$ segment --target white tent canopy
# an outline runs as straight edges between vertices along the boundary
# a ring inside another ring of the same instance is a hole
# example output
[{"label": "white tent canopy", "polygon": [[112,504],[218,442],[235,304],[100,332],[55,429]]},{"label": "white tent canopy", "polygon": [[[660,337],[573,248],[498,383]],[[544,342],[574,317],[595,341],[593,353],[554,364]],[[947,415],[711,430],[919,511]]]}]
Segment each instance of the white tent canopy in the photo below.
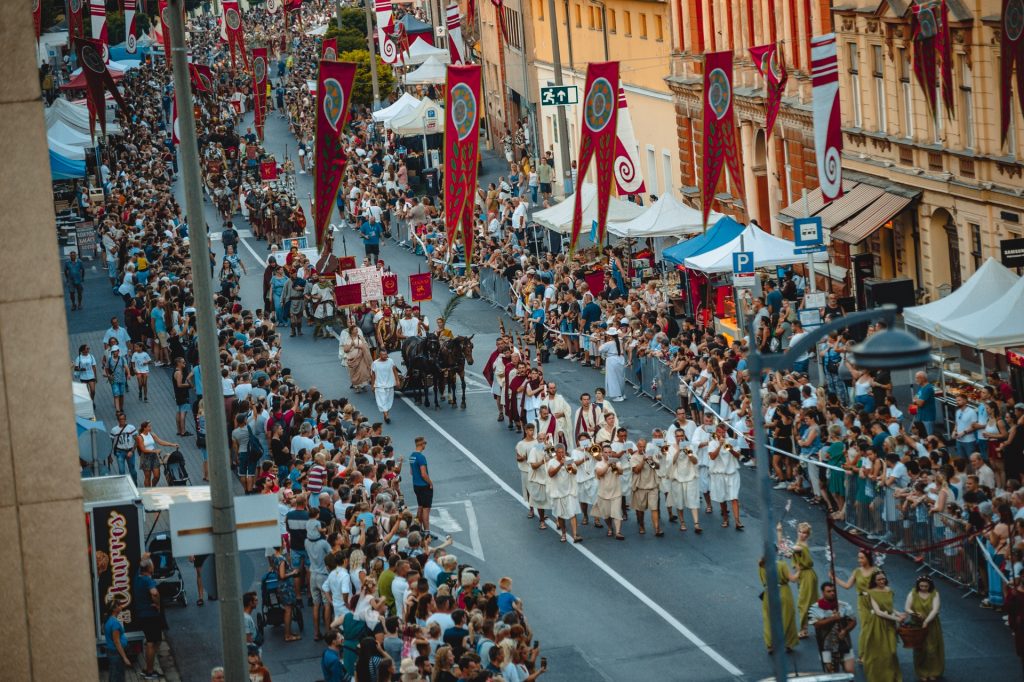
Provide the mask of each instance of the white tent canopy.
[{"label": "white tent canopy", "polygon": [[421,38],[417,37],[412,43],[409,48],[408,54],[402,56],[406,64],[414,65],[423,63],[431,57],[435,57],[442,63],[447,65],[450,61],[450,56],[448,50],[435,47],[425,40]]},{"label": "white tent canopy", "polygon": [[[545,227],[561,234],[570,234],[572,229],[575,193],[552,207],[533,213],[532,220]],[[592,223],[597,218],[597,189],[593,183],[583,183],[580,188],[581,196],[582,218],[581,233],[589,235]],[[612,197],[610,198],[607,218],[609,226],[613,223],[623,223],[634,219],[643,212],[644,208],[635,204]]]},{"label": "white tent canopy", "polygon": [[429,56],[417,69],[405,75],[405,80],[406,84],[433,84],[445,82],[447,77],[447,69],[445,64],[436,56]]},{"label": "white tent canopy", "polygon": [[[89,119],[87,106],[74,104],[63,98],[57,98],[52,105],[43,111],[48,130],[57,122],[62,122],[76,131],[86,136],[90,136]],[[107,120],[107,135],[116,135],[121,134],[121,127],[115,120]]]},{"label": "white tent canopy", "polygon": [[382,122],[386,122],[401,114],[406,112],[415,107],[419,104],[419,99],[408,93],[403,93],[399,99],[390,105],[372,113],[372,115],[375,121]]},{"label": "white tent canopy", "polygon": [[955,323],[961,318],[977,311],[987,302],[996,301],[1012,288],[1019,278],[994,258],[989,258],[963,285],[942,299],[927,304],[905,308],[903,315],[906,324],[937,337],[946,339],[945,330],[947,323]]},{"label": "white tent canopy", "polygon": [[315,37],[320,36],[324,36],[328,29],[328,24],[323,24],[314,27],[306,31],[306,35]]},{"label": "white tent canopy", "polygon": [[[627,222],[611,224],[608,228],[609,232],[618,237],[643,239],[647,238],[691,235],[703,232],[704,228],[701,211],[685,206],[671,194],[665,194],[649,206],[636,218]],[[709,217],[708,225],[714,225],[723,215],[712,212]]]},{"label": "white tent canopy", "polygon": [[[753,253],[754,268],[767,268],[783,265],[807,262],[807,255],[794,255],[794,243],[772,235],[749,223],[740,235],[730,242],[708,252],[684,260],[685,267],[708,273],[732,272],[733,268],[733,254],[743,251]],[[815,261],[825,263],[828,259],[828,253],[815,254]]]},{"label": "white tent canopy", "polygon": [[442,133],[444,129],[444,111],[438,104],[427,96],[417,103],[417,107],[407,110],[384,124],[398,135],[418,135]]},{"label": "white tent canopy", "polygon": [[974,298],[976,311],[947,321],[942,327],[942,337],[951,341],[982,350],[1001,353],[1008,347],[1024,345],[1024,278],[1018,278],[1011,288],[1000,297],[991,299],[989,305],[980,308],[984,301],[976,295]]}]

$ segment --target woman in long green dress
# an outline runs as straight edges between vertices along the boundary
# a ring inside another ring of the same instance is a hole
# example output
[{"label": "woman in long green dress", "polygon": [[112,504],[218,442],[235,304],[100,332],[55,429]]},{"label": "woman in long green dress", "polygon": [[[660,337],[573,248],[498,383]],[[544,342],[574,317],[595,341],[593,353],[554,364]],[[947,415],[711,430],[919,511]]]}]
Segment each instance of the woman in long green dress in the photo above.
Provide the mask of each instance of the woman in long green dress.
[{"label": "woman in long green dress", "polygon": [[857,594],[858,622],[861,627],[858,643],[858,654],[864,650],[865,623],[871,608],[867,595],[868,588],[872,577],[879,571],[874,565],[874,556],[869,550],[860,550],[857,556],[858,565],[846,581],[837,579],[833,572],[832,576],[833,582],[845,589],[855,588]]},{"label": "woman in long green dress", "polygon": [[[797,603],[797,618],[799,625],[799,639],[808,638],[808,615],[810,607],[818,599],[818,578],[814,568],[814,562],[808,544],[811,528],[810,524],[802,521],[797,528],[797,541],[793,546],[790,554],[793,564],[793,572],[786,572],[790,580],[798,584]],[[780,522],[777,527],[781,547],[782,526]]]},{"label": "woman in long green dress", "polygon": [[935,589],[934,582],[925,575],[917,579],[914,590],[907,595],[904,609],[918,618],[926,630],[925,638],[921,645],[915,648],[913,653],[915,673],[922,682],[928,682],[939,679],[944,674],[944,639],[939,614],[941,606],[940,596]]},{"label": "woman in long green dress", "polygon": [[[782,608],[782,616],[786,649],[791,651],[799,642],[793,596],[789,583],[790,574],[787,565],[782,561],[777,561],[778,587]],[[767,573],[763,557],[759,562],[759,573],[761,582],[766,591],[762,594],[762,606],[764,629],[764,640],[769,653],[773,652],[769,618],[767,586]]]},{"label": "woman in long green dress", "polygon": [[879,570],[871,578],[867,593],[871,609],[862,627],[862,647],[860,654],[864,666],[865,678],[871,682],[903,682],[897,654],[897,627],[906,615],[894,610],[894,594],[889,587],[886,575]]}]

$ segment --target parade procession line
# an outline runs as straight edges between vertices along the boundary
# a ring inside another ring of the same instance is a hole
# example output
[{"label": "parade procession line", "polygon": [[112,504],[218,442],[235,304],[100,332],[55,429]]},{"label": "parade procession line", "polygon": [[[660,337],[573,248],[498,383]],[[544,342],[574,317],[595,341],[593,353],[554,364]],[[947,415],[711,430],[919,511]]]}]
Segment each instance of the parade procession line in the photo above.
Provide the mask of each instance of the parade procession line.
[{"label": "parade procession line", "polygon": [[[633,584],[627,580],[591,551],[579,543],[569,543],[572,547],[613,580],[630,593],[727,672],[736,677],[743,677],[743,672],[736,666]],[[529,506],[525,499],[452,435],[434,420],[409,398],[404,396],[400,399],[428,425],[436,431],[457,449],[471,462],[497,485],[525,508]],[[555,528],[554,522],[550,519],[546,522],[551,528]]]}]

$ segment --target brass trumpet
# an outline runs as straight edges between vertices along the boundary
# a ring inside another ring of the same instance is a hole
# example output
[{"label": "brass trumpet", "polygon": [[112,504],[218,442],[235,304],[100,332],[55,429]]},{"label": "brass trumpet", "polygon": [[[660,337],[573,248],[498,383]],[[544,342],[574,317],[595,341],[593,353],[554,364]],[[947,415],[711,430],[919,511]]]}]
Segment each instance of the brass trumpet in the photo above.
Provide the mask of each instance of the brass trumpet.
[{"label": "brass trumpet", "polygon": [[735,455],[736,453],[735,448],[729,443],[724,443],[723,446],[725,450],[731,454]]},{"label": "brass trumpet", "polygon": [[577,468],[574,463],[572,459],[567,459],[563,465],[566,472],[574,476],[577,472]]},{"label": "brass trumpet", "polygon": [[644,458],[645,461],[650,468],[655,471],[659,470],[660,466],[653,458],[653,457],[645,455]]},{"label": "brass trumpet", "polygon": [[549,459],[555,453],[556,449],[555,445],[548,445],[544,447],[545,454]]},{"label": "brass trumpet", "polygon": [[589,451],[590,455],[596,460],[600,460],[602,456],[603,448],[600,444],[594,444],[590,446]]}]

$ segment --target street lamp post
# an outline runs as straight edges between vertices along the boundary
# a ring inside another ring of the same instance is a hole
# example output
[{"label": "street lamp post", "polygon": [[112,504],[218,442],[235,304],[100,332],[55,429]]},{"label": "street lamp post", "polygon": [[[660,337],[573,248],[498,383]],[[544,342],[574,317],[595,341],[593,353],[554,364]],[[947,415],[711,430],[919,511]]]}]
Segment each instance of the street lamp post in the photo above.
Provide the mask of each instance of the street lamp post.
[{"label": "street lamp post", "polygon": [[[765,597],[768,601],[769,625],[774,652],[772,656],[775,680],[782,681],[787,679],[787,661],[779,586],[779,578],[775,556],[775,530],[771,499],[771,483],[768,473],[770,465],[766,445],[766,435],[762,413],[761,376],[763,371],[788,367],[808,352],[816,349],[816,343],[832,332],[880,318],[886,321],[889,328],[874,335],[851,349],[853,362],[864,369],[892,369],[922,366],[929,361],[930,345],[906,332],[891,329],[898,308],[888,305],[876,309],[861,311],[836,319],[806,334],[782,354],[761,354],[753,344],[747,357],[747,365],[751,379],[757,382],[751,391],[751,411],[753,415],[753,435],[762,511],[762,549],[766,576]],[[756,318],[750,321],[750,339],[755,337]]]}]

